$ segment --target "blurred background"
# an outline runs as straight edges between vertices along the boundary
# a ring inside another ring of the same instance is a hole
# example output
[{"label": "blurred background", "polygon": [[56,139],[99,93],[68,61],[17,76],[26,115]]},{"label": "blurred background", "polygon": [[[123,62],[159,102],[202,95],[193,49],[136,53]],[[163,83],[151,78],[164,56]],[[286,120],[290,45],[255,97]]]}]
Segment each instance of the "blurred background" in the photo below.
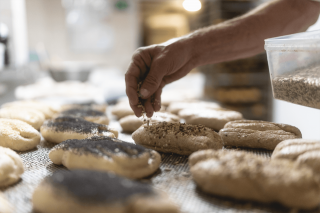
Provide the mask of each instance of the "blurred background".
[{"label": "blurred background", "polygon": [[[95,102],[100,103],[107,102],[112,103],[117,99],[125,95],[124,74],[127,68],[134,50],[139,47],[163,42],[169,39],[181,36],[200,28],[220,23],[226,20],[239,16],[266,1],[258,0],[0,0],[0,105],[6,102],[21,99],[37,99],[56,104],[68,102]],[[272,95],[266,54],[261,54],[251,58],[200,67],[192,71],[187,77],[167,86],[164,91],[164,99],[199,99],[219,102],[226,107],[240,112],[248,119],[266,120],[294,125],[301,129],[304,138],[320,138],[320,110],[313,109],[273,99]],[[320,29],[318,22],[308,30]]]}]

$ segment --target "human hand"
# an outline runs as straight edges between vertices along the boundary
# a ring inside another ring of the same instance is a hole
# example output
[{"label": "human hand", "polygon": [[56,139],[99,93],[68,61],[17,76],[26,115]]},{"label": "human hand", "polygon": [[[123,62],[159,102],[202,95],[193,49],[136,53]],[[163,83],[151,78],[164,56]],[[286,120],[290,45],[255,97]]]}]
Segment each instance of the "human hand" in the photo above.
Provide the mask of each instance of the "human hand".
[{"label": "human hand", "polygon": [[[183,38],[173,39],[161,44],[138,48],[133,55],[130,65],[125,75],[126,87],[126,93],[129,99],[130,105],[137,117],[142,116],[142,106],[138,106],[142,100],[147,117],[152,117],[153,113],[160,110],[161,106],[161,94],[164,86],[183,77],[189,73],[196,65],[193,55],[193,42],[191,37],[181,37]],[[138,84],[140,88],[138,95]],[[139,85],[140,81],[143,83]]]}]

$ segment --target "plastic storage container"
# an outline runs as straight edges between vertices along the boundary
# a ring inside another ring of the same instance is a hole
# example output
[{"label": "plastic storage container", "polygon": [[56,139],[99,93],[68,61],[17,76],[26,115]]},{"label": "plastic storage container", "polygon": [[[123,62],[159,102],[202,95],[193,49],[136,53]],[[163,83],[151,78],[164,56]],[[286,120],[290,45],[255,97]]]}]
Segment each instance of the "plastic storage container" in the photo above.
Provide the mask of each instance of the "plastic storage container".
[{"label": "plastic storage container", "polygon": [[313,31],[309,32],[301,33],[273,38],[265,40],[265,49],[267,53],[269,69],[272,85],[273,94],[274,98],[297,104],[320,109],[320,31]]}]

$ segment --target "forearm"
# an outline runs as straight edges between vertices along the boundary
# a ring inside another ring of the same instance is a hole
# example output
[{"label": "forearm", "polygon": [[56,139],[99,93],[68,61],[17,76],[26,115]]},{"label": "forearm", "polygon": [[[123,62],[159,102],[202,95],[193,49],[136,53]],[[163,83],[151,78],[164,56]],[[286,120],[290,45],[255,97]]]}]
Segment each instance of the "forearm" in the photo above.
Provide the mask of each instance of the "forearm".
[{"label": "forearm", "polygon": [[264,51],[264,39],[294,33],[305,31],[310,26],[315,23],[319,16],[320,10],[320,3],[307,0],[275,0],[262,5],[249,13],[236,19],[230,20],[223,23],[196,31],[188,36],[185,40],[191,44],[192,58],[192,63],[196,66],[212,63],[215,63],[249,57]]}]

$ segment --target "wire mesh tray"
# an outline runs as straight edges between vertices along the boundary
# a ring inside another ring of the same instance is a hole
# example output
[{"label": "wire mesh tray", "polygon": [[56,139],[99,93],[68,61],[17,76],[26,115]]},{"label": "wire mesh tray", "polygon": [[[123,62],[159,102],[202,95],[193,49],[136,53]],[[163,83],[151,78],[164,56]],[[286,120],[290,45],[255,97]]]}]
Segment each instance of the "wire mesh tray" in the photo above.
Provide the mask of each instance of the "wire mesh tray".
[{"label": "wire mesh tray", "polygon": [[[224,212],[222,213],[233,212],[288,212],[292,211],[277,204],[262,204],[246,201],[242,201],[210,195],[203,192],[196,187],[189,172],[188,161],[188,157],[174,154],[161,154],[162,158],[162,162],[159,170],[151,176],[142,180],[149,183],[155,187],[164,191],[179,205],[182,213],[209,213]],[[1,189],[8,199],[10,203],[14,205],[16,213],[33,213],[32,206],[32,195],[34,190],[41,181],[46,177],[59,170],[65,170],[65,166],[58,166],[53,164],[48,157],[49,150],[56,144],[45,142],[42,138],[40,145],[35,149],[28,152],[23,152],[19,154],[23,160],[25,168],[25,172],[22,176],[22,180],[13,186]],[[270,151],[246,149],[246,150],[268,158],[272,155]],[[119,133],[119,139],[130,142],[133,142],[131,135]],[[311,212],[320,212],[318,209]],[[119,125],[117,122],[112,125]]]}]

